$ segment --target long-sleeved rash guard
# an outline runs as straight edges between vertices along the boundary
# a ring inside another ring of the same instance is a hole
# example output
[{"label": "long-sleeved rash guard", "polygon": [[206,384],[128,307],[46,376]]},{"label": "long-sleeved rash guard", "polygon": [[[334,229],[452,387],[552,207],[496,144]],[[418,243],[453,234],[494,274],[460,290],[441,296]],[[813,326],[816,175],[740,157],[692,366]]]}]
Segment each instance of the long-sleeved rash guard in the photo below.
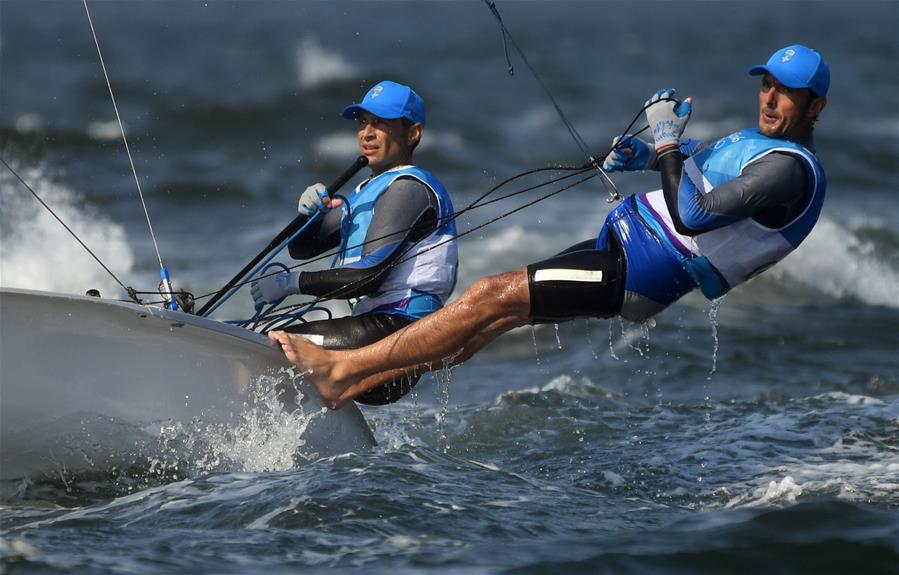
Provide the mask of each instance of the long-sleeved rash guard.
[{"label": "long-sleeved rash guard", "polygon": [[796,156],[787,153],[775,152],[764,156],[746,166],[740,176],[714,188],[711,193],[704,194],[697,188],[689,198],[679,197],[679,191],[683,165],[683,156],[679,153],[670,153],[659,158],[658,165],[661,172],[665,201],[677,232],[687,236],[692,236],[731,224],[741,219],[752,218],[767,227],[776,228],[786,224],[797,216],[804,206],[808,188],[806,171],[802,163]]},{"label": "long-sleeved rash guard", "polygon": [[[427,236],[437,229],[439,209],[437,199],[427,186],[415,179],[401,177],[395,181],[378,197],[373,208],[373,216],[366,235],[361,259],[350,264],[326,270],[300,272],[299,285],[301,293],[311,295],[345,299],[356,298],[377,292],[391,265],[405,253],[411,244]],[[308,259],[340,246],[342,209],[333,209],[288,245],[289,253],[294,259]]]}]

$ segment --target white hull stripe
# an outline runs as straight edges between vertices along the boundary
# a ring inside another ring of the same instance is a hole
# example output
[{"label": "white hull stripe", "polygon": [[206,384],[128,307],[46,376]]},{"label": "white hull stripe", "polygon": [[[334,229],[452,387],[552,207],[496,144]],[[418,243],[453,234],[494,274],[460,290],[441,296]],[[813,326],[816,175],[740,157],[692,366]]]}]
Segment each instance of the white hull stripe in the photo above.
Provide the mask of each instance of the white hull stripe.
[{"label": "white hull stripe", "polygon": [[596,283],[600,283],[603,279],[603,274],[602,270],[555,269],[540,269],[535,272],[534,278],[534,282],[559,281],[587,282]]}]

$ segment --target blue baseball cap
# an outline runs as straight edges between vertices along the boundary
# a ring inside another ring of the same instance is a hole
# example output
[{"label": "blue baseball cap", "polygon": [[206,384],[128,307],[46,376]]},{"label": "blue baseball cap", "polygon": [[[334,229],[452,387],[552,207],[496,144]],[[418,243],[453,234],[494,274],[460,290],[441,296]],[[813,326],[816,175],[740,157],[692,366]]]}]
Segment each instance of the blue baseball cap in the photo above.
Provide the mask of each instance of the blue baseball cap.
[{"label": "blue baseball cap", "polygon": [[425,124],[425,111],[423,99],[409,87],[392,81],[382,81],[369,90],[361,103],[347,106],[342,112],[342,116],[347,119],[356,119],[360,111],[364,110],[382,119],[390,119],[405,118],[414,123]]},{"label": "blue baseball cap", "polygon": [[816,51],[802,45],[797,44],[780,49],[773,54],[765,65],[755,66],[749,69],[749,75],[761,75],[766,72],[771,74],[782,84],[790,88],[808,88],[818,96],[825,96],[828,90],[830,81],[830,69],[820,54]]}]

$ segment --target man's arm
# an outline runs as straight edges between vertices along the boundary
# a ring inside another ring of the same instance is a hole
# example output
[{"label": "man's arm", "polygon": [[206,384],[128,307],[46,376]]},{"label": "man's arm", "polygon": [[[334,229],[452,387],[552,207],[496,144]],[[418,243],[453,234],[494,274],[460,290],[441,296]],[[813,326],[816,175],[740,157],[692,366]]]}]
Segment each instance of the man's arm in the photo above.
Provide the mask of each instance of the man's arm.
[{"label": "man's arm", "polygon": [[709,194],[704,194],[687,178],[682,178],[683,156],[678,153],[667,154],[659,159],[659,163],[665,200],[677,232],[688,236],[692,236],[731,224],[742,219],[754,218],[767,227],[778,227],[786,224],[797,215],[802,206],[807,188],[807,174],[800,160],[791,154],[775,152],[762,157],[746,166],[741,175],[715,188]]},{"label": "man's arm", "polygon": [[288,251],[292,258],[303,260],[312,258],[338,246],[340,241],[342,210],[338,209],[331,209],[321,218],[315,221],[301,234],[288,244]]},{"label": "man's arm", "polygon": [[380,196],[373,207],[373,219],[367,232],[361,260],[330,270],[301,272],[299,278],[300,293],[335,298],[346,298],[359,297],[376,291],[394,262],[407,255],[407,247],[431,233],[437,228],[439,211],[436,198],[429,188],[419,181],[411,178],[399,178]]}]

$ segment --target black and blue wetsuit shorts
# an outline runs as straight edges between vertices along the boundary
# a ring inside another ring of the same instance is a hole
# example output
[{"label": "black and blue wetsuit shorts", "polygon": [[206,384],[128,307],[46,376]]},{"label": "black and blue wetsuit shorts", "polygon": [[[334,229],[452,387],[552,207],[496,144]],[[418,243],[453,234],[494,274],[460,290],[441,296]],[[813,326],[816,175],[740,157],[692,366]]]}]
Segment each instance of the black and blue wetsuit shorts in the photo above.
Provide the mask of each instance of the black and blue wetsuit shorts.
[{"label": "black and blue wetsuit shorts", "polygon": [[531,306],[530,315],[532,323],[550,323],[581,317],[610,318],[620,313],[624,297],[625,275],[625,255],[614,234],[610,234],[605,249],[596,249],[596,240],[581,242],[548,259],[527,266],[529,290]]}]

